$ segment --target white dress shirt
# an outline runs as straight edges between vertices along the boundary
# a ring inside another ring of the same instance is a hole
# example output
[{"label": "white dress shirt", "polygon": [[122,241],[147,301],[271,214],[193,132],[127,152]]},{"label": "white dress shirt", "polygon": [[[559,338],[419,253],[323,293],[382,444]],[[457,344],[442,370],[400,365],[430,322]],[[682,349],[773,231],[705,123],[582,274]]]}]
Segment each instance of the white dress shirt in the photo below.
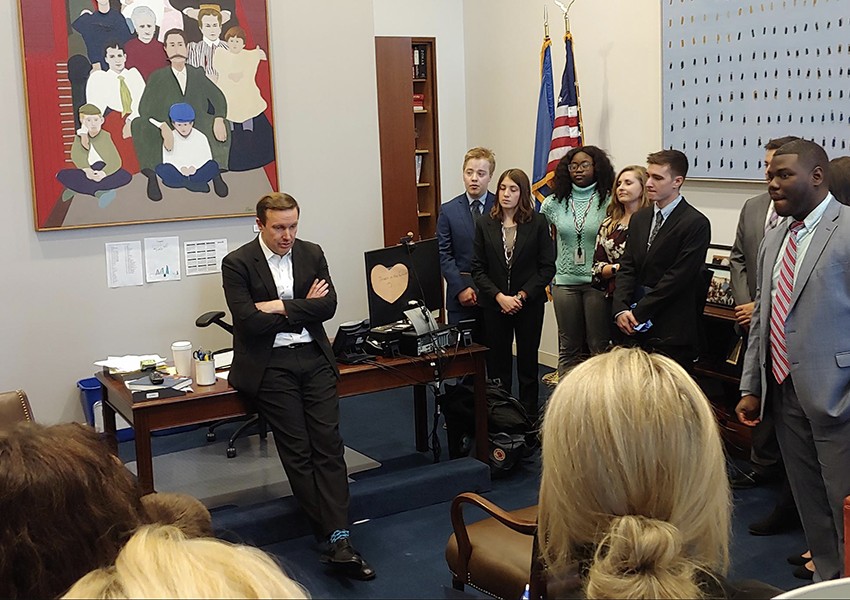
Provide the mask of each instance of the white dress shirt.
[{"label": "white dress shirt", "polygon": [[[283,300],[294,298],[293,291],[294,285],[292,255],[291,249],[286,255],[281,256],[273,252],[265,243],[261,234],[258,239],[274,280],[279,298]],[[273,347],[279,347],[311,342],[313,338],[305,328],[299,333],[293,333],[281,332],[276,335]]]}]

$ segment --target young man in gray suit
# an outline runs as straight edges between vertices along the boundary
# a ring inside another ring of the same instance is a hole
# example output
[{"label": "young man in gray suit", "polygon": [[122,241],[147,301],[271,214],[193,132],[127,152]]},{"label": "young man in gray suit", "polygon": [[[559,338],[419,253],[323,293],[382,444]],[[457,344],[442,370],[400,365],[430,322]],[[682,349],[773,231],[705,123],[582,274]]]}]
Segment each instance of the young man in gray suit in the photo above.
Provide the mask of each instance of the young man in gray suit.
[{"label": "young man in gray suit", "polygon": [[[757,283],[757,268],[758,250],[765,233],[777,225],[779,217],[774,209],[768,191],[746,200],[741,211],[730,256],[731,277],[730,282],[732,293],[736,303],[735,311],[738,324],[745,335],[749,332]],[[740,489],[754,486],[772,480],[782,479],[784,483],[774,511],[766,518],[750,524],[748,529],[752,535],[772,535],[794,527],[799,521],[795,504],[784,473],[784,468],[770,411],[752,432],[751,466],[748,471],[737,473],[730,478],[733,488]],[[765,178],[774,154],[783,144],[799,139],[794,135],[769,140],[765,146]]]},{"label": "young man in gray suit", "polygon": [[828,191],[828,157],[822,148],[811,141],[799,140],[787,143],[776,151],[768,171],[769,192],[778,216],[789,217],[766,234],[759,253],[759,279],[740,389],[742,397],[736,409],[740,422],[754,427],[767,409],[773,412],[777,436],[816,570],[815,579],[830,580],[843,574],[843,498],[850,493],[850,357],[850,214]]},{"label": "young man in gray suit", "polygon": [[296,237],[300,213],[298,202],[289,194],[269,193],[257,203],[258,237],[227,255],[221,264],[225,298],[233,319],[234,355],[228,383],[253,401],[271,428],[280,458],[295,497],[306,514],[317,539],[328,541],[328,547],[321,560],[347,576],[365,580],[375,578],[375,571],[350,544],[348,525],[349,492],[343,442],[339,430],[338,369],[323,323],[334,315],[338,301],[321,246]]}]

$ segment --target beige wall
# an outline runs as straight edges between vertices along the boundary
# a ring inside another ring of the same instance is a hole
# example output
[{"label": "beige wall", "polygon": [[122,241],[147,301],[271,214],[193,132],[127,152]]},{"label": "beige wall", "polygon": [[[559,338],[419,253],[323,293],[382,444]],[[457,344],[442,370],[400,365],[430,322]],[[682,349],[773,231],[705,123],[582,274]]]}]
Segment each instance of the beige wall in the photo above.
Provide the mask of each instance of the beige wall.
[{"label": "beige wall", "polygon": [[375,36],[416,36],[436,38],[438,105],[442,201],[448,201],[463,191],[461,175],[461,164],[468,145],[475,145],[475,140],[467,141],[466,92],[466,75],[464,63],[464,44],[463,9],[461,0],[373,0]]},{"label": "beige wall", "polygon": [[[646,154],[661,148],[661,50],[660,3],[647,0],[598,0],[573,3],[570,13],[581,99],[586,143],[600,146],[609,152],[616,168],[631,163],[643,164]],[[515,0],[465,0],[463,4],[467,95],[468,138],[478,140],[494,149],[497,155],[497,173],[511,166],[531,172],[539,81],[539,59],[543,33],[543,2],[519,2]],[[724,184],[690,181],[683,187],[683,194],[711,219],[714,243],[732,244],[739,209],[745,199],[764,190],[759,184]],[[560,92],[560,78],[564,67],[563,20],[555,3],[546,2],[549,8],[555,95]],[[557,355],[557,328],[550,303],[547,311],[540,357],[543,362],[554,366]]]},{"label": "beige wall", "polygon": [[[327,327],[332,335],[338,323],[367,314],[362,252],[380,245],[382,236],[373,35],[420,35],[437,37],[443,200],[460,191],[459,163],[469,145],[488,145],[497,152],[498,169],[516,166],[530,171],[537,100],[543,2],[521,0],[328,0],[269,0],[281,187],[300,199],[304,212],[299,234],[324,245],[340,297],[337,316]],[[253,237],[250,218],[34,233],[16,2],[0,2],[0,80],[10,82],[0,104],[7,118],[0,159],[4,184],[3,218],[0,222],[0,279],[3,283],[0,329],[0,389],[25,388],[32,398],[37,418],[47,423],[82,418],[74,382],[93,373],[92,361],[111,353],[150,352],[168,353],[170,341],[182,337],[210,347],[226,344],[226,335],[193,327],[197,314],[225,306],[218,275],[112,290],[106,289],[104,243],[175,234],[183,241],[226,237],[232,249]],[[587,140],[609,150],[616,165],[639,161],[661,145],[660,72],[660,4],[646,0],[577,1],[571,10]],[[740,203],[762,189],[757,185],[687,182],[685,195],[711,218],[716,243],[731,243]],[[563,67],[562,22],[553,3],[549,3],[556,93]],[[556,353],[556,328],[549,307],[540,358],[551,364]]]},{"label": "beige wall", "polygon": [[[94,373],[92,362],[109,354],[157,352],[168,355],[171,340],[186,338],[211,348],[227,344],[227,334],[194,328],[194,319],[203,311],[225,307],[219,275],[207,275],[137,287],[111,290],[106,287],[104,243],[175,234],[183,241],[227,237],[232,250],[253,237],[251,219],[233,219],[34,233],[31,206],[30,173],[16,2],[0,1],[0,80],[9,83],[0,103],[7,118],[0,158],[4,186],[2,219],[0,223],[0,280],[3,288],[0,315],[0,389],[24,388],[30,396],[37,420],[48,422],[82,419],[75,382]],[[340,299],[337,316],[327,327],[333,333],[338,322],[366,315],[362,252],[381,245],[380,200],[372,2],[289,0],[269,2],[277,137],[281,185],[303,204],[301,235],[324,245]]]}]

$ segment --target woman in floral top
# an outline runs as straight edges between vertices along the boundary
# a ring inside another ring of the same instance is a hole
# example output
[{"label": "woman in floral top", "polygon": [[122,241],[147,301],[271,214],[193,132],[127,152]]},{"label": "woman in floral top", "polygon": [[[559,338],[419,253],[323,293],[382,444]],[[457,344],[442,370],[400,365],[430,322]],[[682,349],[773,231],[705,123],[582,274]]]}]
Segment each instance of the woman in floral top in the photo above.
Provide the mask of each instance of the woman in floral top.
[{"label": "woman in floral top", "polygon": [[593,287],[604,291],[610,312],[611,299],[615,286],[615,276],[619,266],[619,260],[624,252],[628,233],[628,226],[631,215],[639,209],[649,205],[645,189],[647,178],[647,171],[643,166],[631,165],[622,169],[616,178],[611,201],[608,205],[607,215],[601,224],[596,240],[596,244],[592,267]]}]

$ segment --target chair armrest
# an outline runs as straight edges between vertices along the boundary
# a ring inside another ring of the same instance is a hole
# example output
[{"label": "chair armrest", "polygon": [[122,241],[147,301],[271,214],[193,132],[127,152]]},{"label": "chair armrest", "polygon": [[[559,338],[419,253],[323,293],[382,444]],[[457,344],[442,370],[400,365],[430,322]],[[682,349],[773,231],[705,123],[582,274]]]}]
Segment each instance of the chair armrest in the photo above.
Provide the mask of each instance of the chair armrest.
[{"label": "chair armrest", "polygon": [[471,492],[465,492],[456,496],[452,503],[450,511],[452,525],[458,547],[458,556],[462,573],[467,573],[469,561],[472,553],[472,548],[463,516],[463,504],[471,504],[476,506],[507,527],[519,533],[531,536],[535,536],[537,529],[537,521],[530,521],[516,518],[506,511],[479,495]]}]

